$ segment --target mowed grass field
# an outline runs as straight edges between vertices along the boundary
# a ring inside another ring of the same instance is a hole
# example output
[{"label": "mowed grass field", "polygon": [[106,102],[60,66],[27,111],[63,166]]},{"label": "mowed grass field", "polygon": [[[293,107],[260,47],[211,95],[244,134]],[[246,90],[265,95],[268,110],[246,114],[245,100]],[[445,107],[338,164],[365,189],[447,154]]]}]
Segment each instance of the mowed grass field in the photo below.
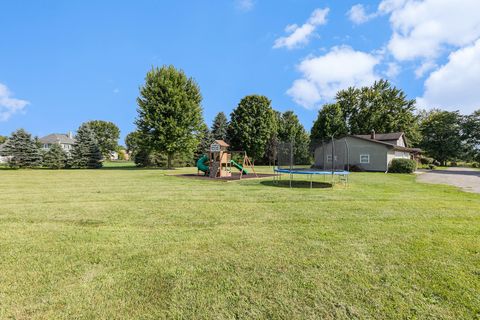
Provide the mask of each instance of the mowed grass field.
[{"label": "mowed grass field", "polygon": [[163,318],[192,319],[338,319],[359,318],[478,319],[480,315],[480,195],[461,192],[453,187],[415,183],[415,176],[377,173],[353,173],[349,188],[338,185],[333,188],[289,188],[273,186],[270,179],[226,183],[169,176],[174,173],[195,172],[192,168],[172,171],[131,169],[126,166],[96,170],[0,170],[0,319],[159,319]]}]

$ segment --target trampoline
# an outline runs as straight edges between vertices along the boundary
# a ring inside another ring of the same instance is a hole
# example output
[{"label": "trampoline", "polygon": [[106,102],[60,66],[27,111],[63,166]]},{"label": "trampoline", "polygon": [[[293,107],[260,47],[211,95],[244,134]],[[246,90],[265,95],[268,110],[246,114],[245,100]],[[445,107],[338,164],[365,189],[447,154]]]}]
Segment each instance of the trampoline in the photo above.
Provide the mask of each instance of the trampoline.
[{"label": "trampoline", "polygon": [[[277,162],[274,171],[273,183],[278,184],[282,179],[282,175],[288,175],[289,179],[289,186],[292,187],[292,183],[295,175],[308,176],[310,183],[310,188],[313,188],[313,181],[315,176],[323,176],[325,181],[330,175],[332,186],[338,181],[343,182],[346,187],[348,184],[349,169],[348,160],[348,146],[345,138],[343,144],[338,143],[335,147],[333,136],[331,145],[328,149],[323,140],[321,144],[312,145],[312,150],[314,154],[315,164],[311,165],[303,163],[298,163],[295,158],[296,151],[294,142],[283,142],[278,144],[276,154]],[[321,167],[316,164],[321,163]]]}]

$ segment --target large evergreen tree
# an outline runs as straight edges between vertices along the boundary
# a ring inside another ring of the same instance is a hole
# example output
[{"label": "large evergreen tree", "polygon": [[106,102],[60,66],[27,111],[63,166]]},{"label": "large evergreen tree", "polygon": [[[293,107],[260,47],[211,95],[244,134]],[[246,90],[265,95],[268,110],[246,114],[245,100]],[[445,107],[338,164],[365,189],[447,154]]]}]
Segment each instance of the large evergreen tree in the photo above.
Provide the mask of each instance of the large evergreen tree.
[{"label": "large evergreen tree", "polygon": [[444,165],[450,160],[455,160],[460,159],[463,153],[462,138],[462,117],[458,111],[452,112],[437,110],[433,110],[423,121],[420,126],[422,137],[420,144],[421,148],[425,150],[430,156],[439,161]]},{"label": "large evergreen tree", "polygon": [[67,160],[67,155],[60,145],[55,143],[51,145],[50,149],[44,154],[43,159],[42,165],[45,167],[53,169],[60,169],[65,168]]},{"label": "large evergreen tree", "polygon": [[219,112],[215,117],[212,126],[211,132],[214,139],[219,140],[227,140],[227,135],[228,123],[227,118],[223,112]]},{"label": "large evergreen tree", "polygon": [[88,124],[84,122],[79,128],[75,137],[75,141],[72,152],[72,156],[73,166],[77,168],[81,168],[96,169],[102,167],[102,155],[97,141],[95,137],[94,133]]},{"label": "large evergreen tree", "polygon": [[35,142],[32,138],[30,134],[23,129],[20,129],[12,133],[12,134],[5,144],[2,155],[12,157],[9,161],[9,166],[16,168],[32,168],[37,167],[41,164],[42,158],[39,146]]},{"label": "large evergreen tree", "polygon": [[214,141],[215,140],[212,133],[209,129],[206,123],[202,124],[201,128],[198,134],[199,143],[195,152],[194,156],[195,160],[199,159],[202,155],[206,154],[209,150],[211,145]]},{"label": "large evergreen tree", "polygon": [[95,139],[96,139],[101,152],[104,158],[108,159],[113,151],[116,151],[118,146],[118,140],[120,136],[120,129],[112,122],[97,120],[86,122],[86,123],[90,128],[93,131]]},{"label": "large evergreen tree", "polygon": [[173,158],[175,153],[193,153],[199,143],[198,134],[203,122],[201,105],[202,97],[198,85],[192,78],[188,78],[182,70],[178,70],[171,66],[164,66],[160,68],[154,68],[147,73],[145,83],[140,90],[140,95],[137,99],[138,107],[138,116],[135,123],[141,133],[142,145],[149,147],[151,151],[167,154],[167,167],[171,168]]},{"label": "large evergreen tree", "polygon": [[310,159],[309,144],[309,137],[303,126],[300,122],[296,114],[292,111],[285,111],[281,116],[279,120],[278,131],[278,137],[280,141],[293,142],[294,144],[294,156],[296,164],[304,164],[308,163]]},{"label": "large evergreen tree", "polygon": [[267,97],[258,95],[251,95],[243,98],[231,115],[231,120],[228,129],[228,139],[231,145],[234,150],[244,150],[253,159],[260,159],[265,155],[267,143],[275,129],[274,114],[273,110],[271,106],[271,102]]}]

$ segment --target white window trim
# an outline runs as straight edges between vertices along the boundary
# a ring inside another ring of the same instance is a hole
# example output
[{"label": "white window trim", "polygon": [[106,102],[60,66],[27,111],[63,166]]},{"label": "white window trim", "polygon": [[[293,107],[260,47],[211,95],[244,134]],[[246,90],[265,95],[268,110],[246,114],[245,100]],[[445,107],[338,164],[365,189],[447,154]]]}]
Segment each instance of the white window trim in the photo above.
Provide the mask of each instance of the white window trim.
[{"label": "white window trim", "polygon": [[338,157],[335,155],[333,158],[332,155],[327,155],[327,162],[332,162],[332,158],[333,159],[336,161],[338,161]]},{"label": "white window trim", "polygon": [[[360,154],[360,163],[363,164],[370,164],[370,154]],[[366,161],[362,161],[363,156],[364,157],[367,157],[368,160],[365,162]]]}]

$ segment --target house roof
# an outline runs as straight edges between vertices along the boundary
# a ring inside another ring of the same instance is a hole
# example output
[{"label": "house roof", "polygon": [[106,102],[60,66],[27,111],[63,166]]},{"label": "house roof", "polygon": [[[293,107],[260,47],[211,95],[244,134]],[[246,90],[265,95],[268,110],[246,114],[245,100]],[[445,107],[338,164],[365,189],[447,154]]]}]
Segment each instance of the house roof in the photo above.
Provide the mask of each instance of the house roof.
[{"label": "house roof", "polygon": [[227,144],[224,140],[215,140],[215,143],[221,146],[222,147],[228,147],[231,145]]},{"label": "house roof", "polygon": [[66,134],[51,134],[49,135],[48,135],[39,139],[40,142],[46,144],[58,143],[65,144],[69,144],[73,145],[75,141],[75,140],[71,138]]},{"label": "house roof", "polygon": [[[400,139],[404,134],[403,132],[395,132],[391,133],[375,133],[375,140],[383,141],[396,140]],[[366,134],[368,135],[355,135],[355,136],[368,139],[371,139],[371,134]]]},{"label": "house roof", "polygon": [[[375,140],[370,138],[370,135],[351,135],[348,137],[351,137],[359,139],[366,141],[383,145],[394,150],[401,151],[416,153],[421,153],[422,151],[421,149],[417,148],[411,148],[394,145],[393,144],[375,139]],[[384,139],[387,140],[397,140],[395,139]],[[390,134],[386,134],[384,135],[388,135]]]}]

